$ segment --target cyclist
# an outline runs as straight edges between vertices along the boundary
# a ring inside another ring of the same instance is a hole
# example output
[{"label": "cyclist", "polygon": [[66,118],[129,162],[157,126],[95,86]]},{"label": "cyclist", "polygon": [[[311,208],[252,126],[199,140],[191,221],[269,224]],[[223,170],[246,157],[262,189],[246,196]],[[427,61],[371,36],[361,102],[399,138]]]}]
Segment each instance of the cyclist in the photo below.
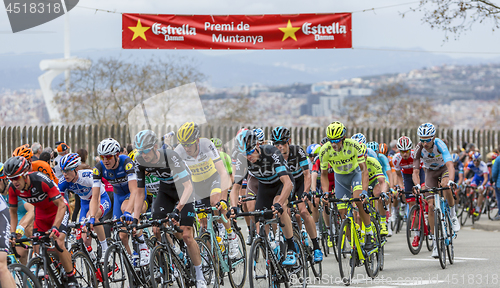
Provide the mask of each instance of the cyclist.
[{"label": "cyclist", "polygon": [[[495,157],[492,162],[493,162],[492,170],[491,175],[492,175],[491,180],[492,184],[495,188],[497,207],[500,207],[499,202],[500,204],[500,161],[498,157]],[[500,210],[499,208],[498,213],[498,214],[494,216],[494,220],[496,221],[500,221]]]},{"label": "cyclist", "polygon": [[[18,196],[18,215],[19,223],[16,228],[17,239],[31,237],[32,235],[34,216],[34,208],[32,204],[27,203]],[[8,190],[9,181],[6,177],[3,171],[3,163],[0,162],[0,193],[3,197],[7,204],[9,199]],[[20,257],[19,258],[20,262],[24,265],[28,264],[27,263],[28,254],[29,250],[24,248],[20,246],[16,246],[16,250]]]},{"label": "cyclist", "polygon": [[[158,193],[159,189],[160,181],[156,176],[151,174],[146,171],[145,174],[145,183],[146,195],[147,211],[150,211],[152,207],[152,204]],[[128,155],[128,156],[131,160],[135,162],[138,151],[137,149],[133,149]],[[168,149],[172,150],[170,146],[168,145],[163,144],[161,149]]]},{"label": "cyclist", "polygon": [[[293,230],[287,206],[288,200],[294,185],[294,179],[291,173],[287,171],[286,163],[280,151],[276,147],[269,145],[259,145],[256,134],[251,130],[241,131],[236,137],[235,142],[236,149],[240,152],[237,155],[237,166],[235,172],[235,181],[239,183],[246,173],[258,180],[258,188],[256,198],[255,210],[272,209],[277,213],[284,225],[283,232],[288,249],[286,258],[281,264],[292,267],[297,261],[297,251],[293,239]],[[232,214],[237,214],[238,210],[237,205],[238,191],[234,188],[231,192],[231,210]]]},{"label": "cyclist", "polygon": [[[121,218],[125,222],[130,223],[139,218],[141,213],[146,211],[147,205],[144,199],[146,199],[145,195],[138,195],[137,180],[135,172],[134,164],[130,158],[126,155],[120,155],[120,145],[114,138],[108,138],[101,141],[96,149],[101,160],[96,164],[93,170],[93,188],[91,201],[89,207],[89,211],[91,218],[96,216],[100,205],[100,198],[102,179],[106,179],[113,187],[114,194],[113,207],[113,220]],[[140,254],[140,265],[144,266],[149,264],[149,249],[145,243],[139,243]],[[121,239],[131,259],[133,254],[129,246],[127,233],[119,233]],[[140,234],[139,239],[144,241],[144,236]],[[134,211],[138,212],[132,215]],[[136,206],[139,206],[136,211]]]},{"label": "cyclist", "polygon": [[[193,204],[193,186],[191,180],[191,175],[187,165],[176,152],[170,149],[158,149],[158,139],[155,133],[150,130],[142,130],[134,137],[134,146],[137,150],[137,155],[135,161],[135,168],[137,176],[139,191],[142,195],[146,185],[145,176],[146,172],[155,177],[160,181],[158,195],[153,203],[152,214],[153,219],[170,218],[176,223],[180,224],[182,231],[182,239],[187,246],[188,252],[195,269],[197,282],[196,288],[206,287],[206,282],[203,274],[199,247],[193,237],[193,226],[195,219],[195,212]],[[153,230],[159,240],[160,232],[158,228],[154,226]]]},{"label": "cyclist", "polygon": [[[11,272],[8,269],[7,256],[7,252],[10,246],[8,239],[9,239],[9,232],[11,231],[10,224],[10,211],[8,211],[8,206],[5,200],[5,196],[3,194],[6,189],[7,182],[6,177],[3,172],[3,163],[0,163],[1,167],[0,168],[0,188],[3,197],[0,197],[0,214],[4,217],[0,217],[0,231],[4,231],[0,236],[0,251],[4,253],[0,253],[0,281],[1,287],[13,288],[16,287],[16,284],[13,277]],[[26,261],[23,262],[23,264],[26,265]]]},{"label": "cyclist", "polygon": [[27,144],[20,146],[15,149],[12,156],[20,156],[26,158],[31,165],[30,166],[30,171],[37,171],[41,172],[45,174],[52,180],[57,184],[58,183],[58,179],[55,175],[52,169],[48,163],[42,160],[40,160],[32,161],[33,152],[32,151],[28,144]]},{"label": "cyclist", "polygon": [[[185,122],[179,129],[177,133],[177,138],[181,145],[177,146],[174,151],[186,162],[192,174],[192,179],[195,195],[201,199],[196,201],[197,208],[214,207],[219,207],[222,214],[226,215],[227,209],[227,194],[228,190],[231,185],[231,181],[218,152],[213,143],[208,138],[200,138],[200,131],[198,125],[193,122]],[[224,223],[219,223],[218,229],[221,236],[225,227],[229,242],[229,255],[232,259],[238,256],[238,239],[232,229],[230,221]],[[201,212],[199,216],[202,227],[205,228],[207,224],[207,220]],[[207,197],[202,193],[210,192]]]},{"label": "cyclist", "polygon": [[484,191],[489,179],[489,172],[488,168],[486,164],[482,159],[482,155],[478,152],[474,152],[472,155],[472,161],[470,161],[464,172],[466,174],[470,171],[474,172],[474,177],[470,180],[471,186],[477,187],[478,193],[478,198],[477,205],[474,210],[473,215],[477,217],[481,213],[481,209],[484,199]]},{"label": "cyclist", "polygon": [[[63,175],[58,184],[59,190],[64,193],[71,192],[79,196],[80,200],[80,213],[79,222],[83,224],[87,222],[93,225],[110,210],[111,202],[105,190],[104,184],[101,184],[100,190],[100,194],[95,196],[100,197],[98,201],[100,204],[96,214],[89,214],[89,206],[91,199],[94,195],[92,190],[93,184],[93,174],[91,169],[81,169],[81,157],[76,153],[72,153],[64,155],[59,161],[59,165]],[[99,226],[95,228],[102,250],[102,256],[104,257],[107,247],[107,242],[103,226]],[[83,234],[84,240],[86,246],[91,246],[91,238],[86,237],[86,233]]]},{"label": "cyclist", "polygon": [[[308,157],[309,171],[310,169],[312,172],[312,168],[314,164],[314,160],[317,156],[318,155],[313,152],[315,151],[317,147],[321,147],[317,144],[310,144],[306,149],[306,153]],[[314,182],[313,180],[312,183]],[[312,179],[314,179],[313,177]]]},{"label": "cyclist", "polygon": [[[422,158],[425,169],[425,186],[431,188],[438,187],[438,178],[441,177],[441,187],[456,185],[453,180],[449,179],[449,175],[455,175],[454,166],[449,152],[447,147],[441,139],[435,137],[436,130],[434,125],[430,123],[424,123],[418,127],[417,134],[420,140],[416,147],[414,156],[413,167],[413,173],[412,177],[415,184],[414,189],[420,189],[420,163]],[[428,201],[428,217],[430,229],[429,233],[433,240],[433,246],[432,257],[436,258],[439,256],[435,240],[433,237],[434,225],[434,196],[430,193],[426,193],[425,196]],[[444,192],[444,194],[450,207],[450,215],[452,219],[452,229],[457,233],[460,229],[460,224],[457,218],[455,208],[455,202],[450,188]]]},{"label": "cyclist", "polygon": [[234,180],[234,178],[232,168],[231,163],[232,165],[232,161],[230,156],[222,150],[222,140],[218,138],[211,138],[211,141],[215,146],[219,152],[219,154],[223,162],[225,168],[231,179],[230,179],[232,184]]},{"label": "cyclist", "polygon": [[455,175],[454,182],[456,182],[459,187],[464,181],[464,164],[460,161],[459,156],[457,153],[453,153],[451,156],[452,160],[454,164],[455,170]]},{"label": "cyclist", "polygon": [[35,207],[35,217],[33,235],[39,235],[42,233],[50,234],[50,237],[55,239],[62,252],[58,250],[55,251],[58,255],[65,272],[68,278],[68,287],[79,287],[75,276],[76,270],[74,269],[70,253],[66,250],[65,239],[69,217],[69,209],[67,204],[54,182],[41,172],[35,172],[29,173],[30,164],[24,157],[16,156],[8,159],[4,165],[4,173],[11,182],[8,187],[9,193],[10,217],[10,230],[13,237],[16,237],[15,231],[18,224],[17,212],[18,208],[18,196]]},{"label": "cyclist", "polygon": [[[275,147],[279,149],[287,165],[290,172],[294,178],[295,182],[294,187],[290,195],[292,200],[298,199],[309,200],[311,197],[310,191],[311,183],[311,177],[308,164],[307,157],[303,149],[297,145],[291,145],[291,133],[287,127],[279,126],[273,129],[271,139]],[[320,248],[317,234],[319,229],[316,229],[314,221],[306,207],[306,202],[297,203],[298,210],[313,244],[314,256],[314,262],[319,262],[323,260],[323,254]],[[318,209],[317,205],[313,208]]]},{"label": "cyclist", "polygon": [[[321,182],[323,191],[328,191],[329,182],[328,179],[328,163],[332,166],[335,173],[335,197],[338,199],[355,197],[368,198],[369,172],[365,160],[365,149],[356,140],[350,139],[346,139],[346,127],[340,122],[336,121],[331,123],[326,129],[326,134],[329,141],[324,144],[320,149],[321,175]],[[364,210],[362,202],[356,202],[363,224],[364,222],[366,236],[364,249],[370,251],[375,247],[373,239],[373,232],[370,217]]]}]

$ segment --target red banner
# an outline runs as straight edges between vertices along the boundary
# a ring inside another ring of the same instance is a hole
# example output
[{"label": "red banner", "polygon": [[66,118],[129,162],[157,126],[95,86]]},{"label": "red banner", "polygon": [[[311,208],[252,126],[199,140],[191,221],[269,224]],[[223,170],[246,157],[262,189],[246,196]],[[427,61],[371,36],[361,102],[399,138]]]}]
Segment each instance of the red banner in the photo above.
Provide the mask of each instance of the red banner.
[{"label": "red banner", "polygon": [[335,14],[307,14],[285,15],[231,15],[223,16],[201,15],[160,15],[138,14],[123,14],[122,21],[122,48],[127,49],[317,49],[352,48],[351,13],[337,13]]}]

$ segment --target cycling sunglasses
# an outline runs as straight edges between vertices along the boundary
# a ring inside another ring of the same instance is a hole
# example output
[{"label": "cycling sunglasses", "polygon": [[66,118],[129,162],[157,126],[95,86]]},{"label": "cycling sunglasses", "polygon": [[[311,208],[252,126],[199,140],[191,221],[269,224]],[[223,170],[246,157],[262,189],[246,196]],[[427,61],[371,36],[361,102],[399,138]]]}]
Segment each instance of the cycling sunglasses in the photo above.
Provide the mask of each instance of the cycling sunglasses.
[{"label": "cycling sunglasses", "polygon": [[434,138],[431,138],[427,139],[420,139],[420,142],[424,143],[428,143],[432,141],[433,139]]},{"label": "cycling sunglasses", "polygon": [[11,177],[7,177],[8,179],[12,181],[16,181],[20,179],[20,178],[25,176],[27,175],[26,171],[25,173],[20,174],[16,176]]},{"label": "cycling sunglasses", "polygon": [[196,144],[196,140],[191,143],[182,143],[180,144],[184,147],[190,147],[195,144]]},{"label": "cycling sunglasses", "polygon": [[152,149],[151,147],[150,149],[138,150],[138,154],[140,155],[141,154],[148,154]]},{"label": "cycling sunglasses", "polygon": [[284,140],[280,141],[277,141],[273,143],[275,146],[278,145],[284,145],[289,141],[285,141]]},{"label": "cycling sunglasses", "polygon": [[99,156],[101,160],[106,160],[104,159],[108,160],[112,159],[115,155],[101,155]]},{"label": "cycling sunglasses", "polygon": [[65,169],[61,171],[64,173],[68,173],[75,170],[75,168],[69,168],[71,169]]},{"label": "cycling sunglasses", "polygon": [[332,143],[338,143],[342,141],[343,139],[344,138],[340,138],[338,139],[334,139],[336,140],[330,139],[328,140]]},{"label": "cycling sunglasses", "polygon": [[251,150],[246,152],[246,154],[247,156],[253,154],[255,152],[255,148]]}]

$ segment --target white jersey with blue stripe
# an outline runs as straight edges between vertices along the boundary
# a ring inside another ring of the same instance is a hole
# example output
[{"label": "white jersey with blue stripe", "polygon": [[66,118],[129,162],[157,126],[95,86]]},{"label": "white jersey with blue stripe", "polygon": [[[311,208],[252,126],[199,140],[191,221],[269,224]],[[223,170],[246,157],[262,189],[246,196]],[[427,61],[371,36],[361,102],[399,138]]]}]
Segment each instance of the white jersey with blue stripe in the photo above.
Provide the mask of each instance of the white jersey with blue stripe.
[{"label": "white jersey with blue stripe", "polygon": [[[92,189],[94,180],[93,179],[93,171],[89,169],[85,169],[83,170],[77,170],[78,175],[78,179],[75,183],[71,182],[67,182],[64,176],[61,179],[60,177],[58,186],[60,191],[63,192],[70,191],[76,194],[83,200],[90,200],[92,197]],[[101,195],[105,193],[105,189],[104,184],[101,183],[100,192],[101,190]]]},{"label": "white jersey with blue stripe", "polygon": [[473,172],[476,176],[481,177],[485,174],[489,174],[489,171],[486,163],[483,161],[480,162],[479,167],[475,166],[474,161],[470,161],[467,167],[469,169]]},{"label": "white jersey with blue stripe", "polygon": [[437,170],[445,165],[445,162],[452,161],[451,156],[447,147],[443,141],[439,138],[435,138],[433,148],[432,146],[432,151],[428,151],[423,147],[422,143],[417,144],[416,149],[416,157],[421,158],[423,161],[425,169]]}]

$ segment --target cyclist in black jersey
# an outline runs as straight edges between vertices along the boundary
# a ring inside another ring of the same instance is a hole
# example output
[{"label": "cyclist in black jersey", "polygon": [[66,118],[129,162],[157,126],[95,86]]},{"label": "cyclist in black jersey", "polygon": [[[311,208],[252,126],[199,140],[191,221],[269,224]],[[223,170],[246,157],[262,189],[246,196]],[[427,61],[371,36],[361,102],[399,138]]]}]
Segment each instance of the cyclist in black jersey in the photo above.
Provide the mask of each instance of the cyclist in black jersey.
[{"label": "cyclist in black jersey", "polygon": [[[281,153],[276,147],[269,145],[260,145],[257,141],[257,136],[253,131],[247,130],[240,133],[236,136],[236,146],[240,153],[238,154],[235,165],[235,182],[240,181],[247,173],[259,180],[255,210],[261,210],[265,208],[271,209],[278,213],[282,223],[284,224],[283,233],[286,239],[288,246],[287,258],[281,263],[284,265],[295,265],[297,261],[296,249],[293,240],[293,233],[291,221],[287,210],[287,205],[290,194],[293,190],[294,185],[294,181],[293,177],[287,168],[286,163]],[[237,203],[238,195],[234,188],[231,192],[231,211],[233,215],[238,212]]]},{"label": "cyclist in black jersey", "polygon": [[[292,175],[295,180],[294,189],[291,194],[291,201],[298,199],[302,199],[308,202],[311,198],[310,188],[311,186],[311,176],[305,151],[299,145],[291,145],[291,133],[286,127],[278,126],[273,130],[271,139],[273,142],[274,146],[278,148],[283,156]],[[306,202],[297,204],[297,205],[307,231],[313,244],[314,254],[314,262],[318,262],[323,260],[323,255],[318,242],[317,233],[314,220],[313,219],[306,207]]]}]

